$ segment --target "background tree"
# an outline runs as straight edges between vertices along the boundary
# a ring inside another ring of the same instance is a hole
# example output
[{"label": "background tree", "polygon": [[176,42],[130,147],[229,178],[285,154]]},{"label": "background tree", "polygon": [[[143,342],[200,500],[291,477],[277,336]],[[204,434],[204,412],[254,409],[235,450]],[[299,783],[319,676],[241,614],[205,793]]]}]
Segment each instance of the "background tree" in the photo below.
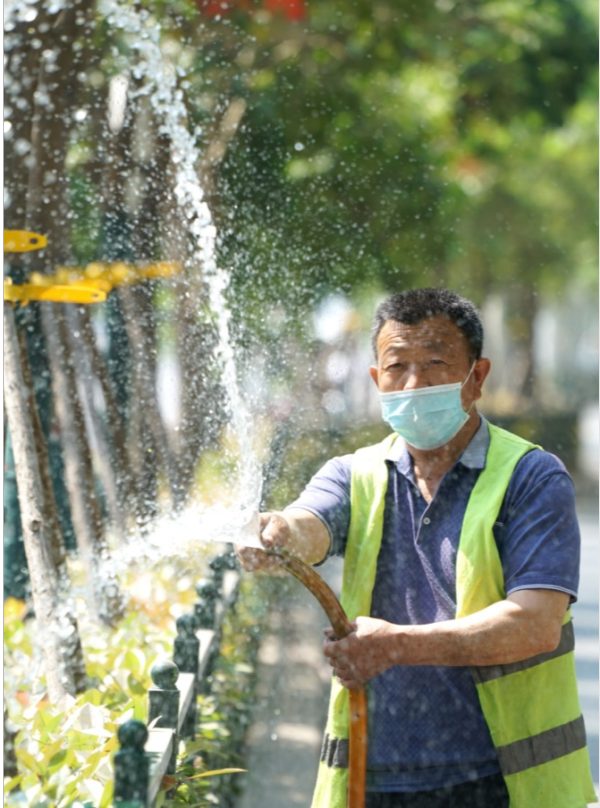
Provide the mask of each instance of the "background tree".
[{"label": "background tree", "polygon": [[[209,290],[218,268],[195,235],[201,226],[180,172],[191,151],[194,192],[217,231],[217,263],[229,274],[227,297],[240,375],[266,379],[264,388],[287,393],[286,413],[268,416],[296,430],[299,409],[314,412],[322,394],[315,372],[327,362],[315,355],[310,313],[332,292],[350,296],[359,311],[379,294],[416,285],[451,285],[482,303],[496,293],[506,299],[515,371],[508,383],[520,408],[545,398],[533,365],[533,325],[540,303],[573,286],[595,291],[595,187],[597,35],[588,0],[521,2],[429,0],[416,4],[383,0],[225,0],[76,1],[61,9],[45,2],[11,5],[6,30],[6,226],[41,230],[48,238],[49,249],[22,262],[17,282],[37,271],[51,275],[60,267],[119,261],[138,267],[161,260],[177,262],[183,270],[172,278],[146,278],[139,269],[134,283],[118,285],[94,311],[33,308],[35,323],[21,326],[49,358],[50,368],[34,368],[33,385],[53,393],[53,409],[43,421],[45,440],[58,431],[70,503],[61,531],[72,520],[80,552],[102,557],[110,529],[118,535],[188,501],[205,458],[225,453],[229,405],[219,344],[220,322]],[[168,358],[182,383],[175,426],[164,416],[157,380]],[[297,380],[310,376],[310,392]]]}]

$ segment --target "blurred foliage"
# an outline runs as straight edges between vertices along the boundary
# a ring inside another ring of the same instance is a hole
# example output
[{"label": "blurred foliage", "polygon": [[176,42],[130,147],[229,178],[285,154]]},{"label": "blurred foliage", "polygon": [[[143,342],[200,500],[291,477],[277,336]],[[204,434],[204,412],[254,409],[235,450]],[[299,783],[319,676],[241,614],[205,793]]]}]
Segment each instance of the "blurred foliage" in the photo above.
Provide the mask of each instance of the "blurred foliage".
[{"label": "blurred foliage", "polygon": [[[309,480],[332,455],[340,456],[353,453],[360,447],[376,443],[384,439],[389,433],[389,427],[382,422],[381,424],[363,424],[357,427],[338,430],[333,428],[325,429],[306,429],[300,437],[292,431],[286,434],[285,439],[278,448],[278,458],[286,458],[278,469],[279,473],[272,476],[272,480],[264,492],[264,509],[269,510],[280,510],[295,500]],[[266,477],[268,481],[270,477],[267,469]]]},{"label": "blurred foliage", "polygon": [[[132,718],[147,722],[147,690],[152,684],[149,671],[158,659],[169,659],[175,634],[173,617],[187,605],[190,609],[193,587],[188,586],[188,597],[180,584],[185,578],[168,565],[146,573],[155,596],[150,604],[132,594],[130,613],[117,630],[101,630],[89,624],[82,632],[90,687],[76,698],[68,697],[63,704],[49,704],[37,668],[38,657],[33,639],[34,626],[23,603],[13,599],[5,601],[5,692],[9,716],[9,729],[13,732],[18,774],[4,780],[5,806],[36,806],[50,808],[78,803],[100,807],[111,805],[113,778],[110,760],[118,747],[117,732],[119,725]],[[159,796],[159,805],[180,805],[184,804],[209,805],[237,791],[236,772],[208,773],[243,763],[243,741],[249,720],[250,692],[254,685],[257,648],[262,628],[272,598],[277,596],[281,583],[253,577],[243,581],[239,599],[225,621],[219,656],[212,671],[211,694],[199,697],[201,720],[196,740],[181,743],[176,792],[170,797],[166,791]],[[129,582],[140,592],[149,583],[133,576]]]},{"label": "blurred foliage", "polygon": [[253,66],[237,73],[249,106],[243,131],[230,150],[220,176],[221,205],[230,218],[223,223],[223,261],[233,267],[241,317],[252,300],[257,324],[271,305],[283,305],[293,314],[333,287],[359,297],[365,285],[394,291],[416,285],[451,285],[481,301],[488,292],[518,284],[514,306],[527,305],[532,292],[556,292],[576,279],[594,288],[597,36],[590,3],[478,1],[458,4],[448,0],[408,4],[378,1],[311,3],[306,21],[299,26],[254,21],[247,29],[255,38],[237,53]]},{"label": "blurred foliage", "polygon": [[[222,162],[217,162],[207,193],[219,227],[221,262],[232,271],[231,298],[238,326],[248,323],[264,336],[266,313],[275,304],[289,312],[289,326],[303,328],[300,312],[333,289],[360,297],[363,286],[395,290],[415,285],[450,284],[481,300],[491,291],[518,282],[521,288],[555,293],[575,279],[594,287],[597,142],[597,36],[594,4],[589,0],[469,0],[425,0],[419,4],[381,0],[319,0],[310,3],[231,0],[223,3],[147,0],[138,6],[140,17],[160,22],[162,55],[174,65],[201,152],[213,142],[216,123],[235,96],[248,102],[245,117]],[[81,28],[79,46],[92,56],[79,75],[79,106],[89,113],[73,120],[67,161],[73,206],[72,247],[80,261],[96,255],[101,232],[94,175],[104,154],[102,109],[110,78],[121,73],[143,87],[146,65],[131,44],[132,35],[111,26],[109,10],[132,5],[124,0],[95,9],[94,25]],[[168,233],[163,233],[162,252],[168,251]]]}]

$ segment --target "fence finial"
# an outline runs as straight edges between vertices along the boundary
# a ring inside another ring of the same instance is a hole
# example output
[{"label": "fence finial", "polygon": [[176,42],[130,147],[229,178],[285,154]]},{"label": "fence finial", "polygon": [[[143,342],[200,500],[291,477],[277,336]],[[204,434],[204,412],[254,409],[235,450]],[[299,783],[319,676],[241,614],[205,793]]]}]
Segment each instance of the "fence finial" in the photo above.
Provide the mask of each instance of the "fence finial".
[{"label": "fence finial", "polygon": [[179,675],[179,669],[175,663],[167,660],[156,663],[150,671],[154,686],[148,689],[148,711],[149,723],[155,722],[155,726],[162,728],[168,728],[173,730],[175,734],[172,757],[167,773],[175,773],[176,762],[180,693],[176,686]]},{"label": "fence finial", "polygon": [[119,726],[118,737],[121,748],[114,755],[114,803],[121,808],[147,808],[147,797],[150,759],[144,748],[148,735],[147,727],[143,722],[132,719]]}]

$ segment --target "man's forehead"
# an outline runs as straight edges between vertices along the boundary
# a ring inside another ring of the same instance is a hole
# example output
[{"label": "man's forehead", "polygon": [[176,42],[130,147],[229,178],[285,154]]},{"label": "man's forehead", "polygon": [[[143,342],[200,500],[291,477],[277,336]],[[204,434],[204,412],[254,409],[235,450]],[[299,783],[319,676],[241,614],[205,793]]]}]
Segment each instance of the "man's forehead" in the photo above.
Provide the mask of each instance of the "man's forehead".
[{"label": "man's forehead", "polygon": [[407,324],[392,320],[387,320],[380,331],[379,337],[381,342],[391,345],[412,344],[417,342],[424,347],[429,347],[437,349],[441,348],[464,347],[467,340],[461,329],[450,319],[440,316],[433,316],[412,324]]}]

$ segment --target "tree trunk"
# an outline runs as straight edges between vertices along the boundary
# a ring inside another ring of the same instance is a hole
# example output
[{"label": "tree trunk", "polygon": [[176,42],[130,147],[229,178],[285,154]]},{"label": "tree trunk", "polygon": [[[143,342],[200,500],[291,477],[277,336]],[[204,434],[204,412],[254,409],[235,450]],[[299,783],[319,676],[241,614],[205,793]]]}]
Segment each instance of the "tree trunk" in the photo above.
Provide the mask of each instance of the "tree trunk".
[{"label": "tree trunk", "polygon": [[[127,331],[133,355],[133,370],[132,389],[136,407],[138,426],[137,434],[141,435],[146,450],[145,455],[152,455],[155,472],[162,471],[172,498],[173,492],[174,467],[165,429],[158,406],[156,381],[157,377],[156,359],[157,345],[153,306],[149,288],[140,286],[133,288],[122,287],[119,291],[119,296],[124,309]],[[150,458],[142,459],[141,473]],[[136,431],[130,436],[135,439]]]},{"label": "tree trunk", "polygon": [[[35,454],[38,459],[44,500],[44,510],[48,532],[49,548],[53,556],[53,567],[56,571],[61,588],[67,598],[71,597],[69,593],[70,585],[69,575],[66,563],[66,553],[52,480],[49,453],[35,397],[33,380],[28,359],[28,351],[25,335],[17,328],[23,377],[28,396],[28,403],[35,443]],[[75,615],[73,610],[73,623],[75,630],[70,641],[72,656],[72,667],[76,692],[82,692],[87,686],[84,658]]]},{"label": "tree trunk", "polygon": [[[36,256],[35,261],[47,272],[53,272],[57,266],[67,263],[70,257],[69,216],[69,202],[65,162],[70,133],[66,123],[77,106],[81,89],[78,74],[83,57],[82,40],[89,35],[89,24],[93,18],[93,2],[89,0],[76,0],[57,13],[48,16],[44,33],[40,37],[44,45],[37,78],[37,91],[34,97],[30,139],[31,153],[27,199],[27,227],[48,236],[48,246],[43,255],[43,262]],[[121,600],[115,581],[102,581],[97,574],[100,562],[106,555],[101,514],[95,487],[81,409],[75,386],[63,313],[60,306],[41,307],[43,327],[51,366],[54,401],[60,425],[64,457],[69,459],[66,474],[78,547],[90,567],[97,612],[103,619],[113,622],[121,613]]]},{"label": "tree trunk", "polygon": [[46,683],[50,700],[55,703],[66,694],[74,695],[80,685],[82,664],[79,655],[81,649],[72,600],[66,596],[68,579],[66,568],[57,565],[57,554],[51,534],[52,528],[47,521],[47,510],[30,409],[34,406],[33,391],[27,390],[13,310],[10,304],[5,304],[4,329],[4,390],[7,419],[12,439],[25,549],[30,573],[32,597],[37,623],[44,640],[42,647],[46,673]]},{"label": "tree trunk", "polygon": [[109,624],[115,624],[123,615],[123,603],[116,580],[105,564],[108,560],[108,549],[105,542],[103,520],[95,483],[89,445],[87,439],[83,414],[76,383],[64,314],[58,305],[42,304],[42,320],[47,342],[51,368],[55,409],[60,429],[66,481],[78,547],[89,578],[92,609],[98,618]]},{"label": "tree trunk", "polygon": [[87,309],[80,312],[81,337],[90,358],[92,370],[100,386],[106,411],[107,430],[110,443],[111,457],[114,466],[117,488],[120,504],[126,513],[134,510],[130,497],[133,484],[130,458],[126,449],[126,433],[124,417],[117,402],[117,395],[115,390],[105,362],[96,344],[90,320],[89,312]]},{"label": "tree trunk", "polygon": [[125,522],[112,463],[114,453],[120,458],[121,452],[113,453],[109,445],[109,441],[95,405],[94,376],[88,342],[84,337],[84,328],[85,306],[70,306],[65,312],[68,324],[68,336],[70,343],[70,351],[73,361],[77,388],[80,394],[82,407],[86,415],[90,431],[97,449],[96,462],[99,477],[104,494],[109,521],[114,531],[123,537],[126,531]]}]

